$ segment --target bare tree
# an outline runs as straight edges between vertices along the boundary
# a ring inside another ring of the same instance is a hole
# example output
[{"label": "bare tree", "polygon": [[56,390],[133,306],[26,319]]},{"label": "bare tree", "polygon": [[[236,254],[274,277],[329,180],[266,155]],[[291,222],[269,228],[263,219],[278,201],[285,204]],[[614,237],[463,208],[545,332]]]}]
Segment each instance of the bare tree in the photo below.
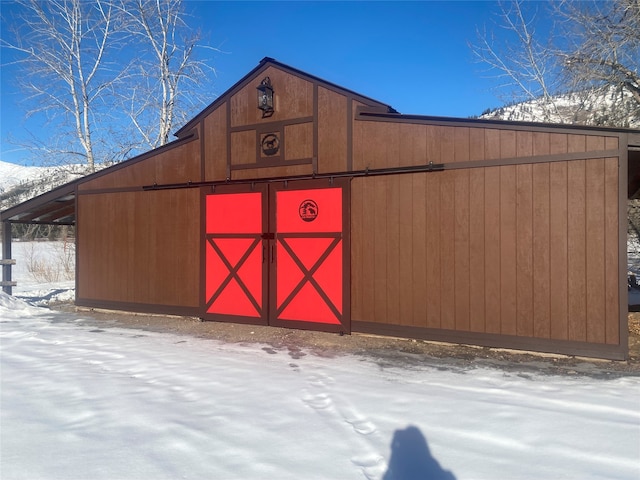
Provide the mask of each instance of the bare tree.
[{"label": "bare tree", "polygon": [[609,123],[623,124],[631,116],[640,119],[640,0],[618,0],[606,2],[572,2],[563,0],[554,8],[558,18],[563,20],[559,25],[571,34],[563,36],[565,43],[557,54],[565,69],[565,80],[568,86],[574,90],[590,87],[597,91],[609,94],[611,106]]},{"label": "bare tree", "polygon": [[137,54],[135,67],[127,81],[129,85],[123,96],[129,117],[147,147],[154,148],[166,144],[169,140],[171,132],[176,122],[187,120],[187,115],[191,113],[190,105],[200,109],[206,100],[199,94],[203,83],[211,85],[209,80],[215,69],[195,56],[197,48],[215,49],[200,44],[201,37],[199,32],[191,30],[186,23],[186,17],[181,0],[122,0],[116,4],[126,17],[126,30],[135,40]]},{"label": "bare tree", "polygon": [[[582,1],[560,0],[544,4],[516,0],[502,4],[497,27],[505,33],[497,40],[491,31],[480,32],[477,45],[471,46],[477,57],[489,66],[498,77],[505,79],[503,86],[516,87],[511,93],[511,102],[534,101],[542,111],[544,121],[600,124],[623,126],[640,123],[640,78],[638,70],[640,60],[640,0]],[[544,34],[545,43],[534,28],[539,8],[548,8],[547,15],[556,20]],[[594,111],[595,105],[600,105],[601,111]]]},{"label": "bare tree", "polygon": [[559,90],[557,69],[552,56],[548,55],[549,47],[540,40],[536,27],[539,5],[518,0],[500,4],[501,11],[497,26],[500,30],[499,40],[493,30],[478,31],[478,43],[471,48],[478,60],[488,65],[493,75],[501,79],[500,90],[506,90],[509,101],[523,101],[542,100],[539,104],[545,121],[551,121],[558,113],[554,99]]},{"label": "bare tree", "polygon": [[96,0],[89,3],[81,0],[50,0],[46,2],[35,0],[17,0],[17,4],[22,7],[12,23],[13,39],[2,38],[2,47],[13,50],[17,54],[15,62],[23,67],[20,83],[27,94],[26,99],[29,105],[27,116],[44,113],[57,130],[71,129],[73,141],[49,142],[40,144],[50,155],[62,155],[68,158],[82,158],[92,172],[97,159],[94,123],[100,120],[97,105],[104,101],[103,97],[111,83],[117,78],[119,72],[108,69],[107,54],[114,31],[114,10],[108,2]]},{"label": "bare tree", "polygon": [[200,49],[201,36],[187,25],[182,0],[16,0],[16,17],[11,20],[11,35],[3,32],[0,46],[13,52],[13,63],[22,68],[18,81],[25,90],[26,117],[39,114],[45,116],[56,135],[44,137],[34,133],[26,146],[42,158],[62,158],[62,163],[80,163],[74,159],[81,158],[93,172],[97,163],[109,164],[120,160],[131,154],[166,144],[176,123],[187,119],[189,114],[205,105],[203,84],[210,88],[211,74],[216,72],[206,61],[196,58],[195,52]]}]

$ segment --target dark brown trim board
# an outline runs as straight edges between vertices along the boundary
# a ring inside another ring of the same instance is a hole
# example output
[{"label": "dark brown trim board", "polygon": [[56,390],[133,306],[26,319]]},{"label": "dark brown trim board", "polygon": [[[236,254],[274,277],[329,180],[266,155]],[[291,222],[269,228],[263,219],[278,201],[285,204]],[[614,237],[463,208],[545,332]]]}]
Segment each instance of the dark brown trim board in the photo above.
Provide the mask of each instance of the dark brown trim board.
[{"label": "dark brown trim board", "polygon": [[482,346],[494,348],[515,349],[519,350],[561,354],[575,356],[595,357],[616,360],[625,360],[628,355],[628,347],[617,345],[596,344],[585,342],[575,342],[525,337],[500,334],[489,334],[438,329],[421,328],[380,324],[372,322],[352,321],[352,329],[353,333],[360,333],[419,339],[429,341]]},{"label": "dark brown trim board", "polygon": [[110,310],[115,310],[127,312],[143,313],[147,313],[163,315],[172,315],[188,317],[199,317],[199,309],[196,307],[188,307],[177,305],[168,305],[150,304],[132,303],[101,300],[77,298],[75,304],[82,307]]}]

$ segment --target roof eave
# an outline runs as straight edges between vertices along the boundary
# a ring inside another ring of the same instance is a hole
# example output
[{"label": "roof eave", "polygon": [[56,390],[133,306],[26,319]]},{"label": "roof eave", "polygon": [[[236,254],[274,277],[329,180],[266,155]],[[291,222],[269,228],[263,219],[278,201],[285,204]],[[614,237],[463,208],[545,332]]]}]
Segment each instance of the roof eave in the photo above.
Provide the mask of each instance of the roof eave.
[{"label": "roof eave", "polygon": [[[53,202],[58,202],[62,204],[68,204],[71,200],[75,201],[75,196],[76,186],[83,178],[79,178],[68,183],[0,212],[0,222],[23,223],[35,223],[58,224],[69,217],[68,212],[59,218],[50,212],[46,212],[41,215],[38,214],[38,209]],[[47,221],[33,220],[33,219],[46,214],[50,215]],[[25,220],[28,216],[31,220]],[[75,223],[75,217],[72,222]]]}]

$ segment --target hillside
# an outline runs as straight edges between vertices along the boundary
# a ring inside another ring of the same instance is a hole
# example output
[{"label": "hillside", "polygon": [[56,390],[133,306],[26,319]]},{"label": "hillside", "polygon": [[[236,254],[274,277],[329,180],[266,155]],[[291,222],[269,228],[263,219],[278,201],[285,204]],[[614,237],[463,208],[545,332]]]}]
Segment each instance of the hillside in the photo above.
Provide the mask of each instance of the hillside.
[{"label": "hillside", "polygon": [[612,88],[584,92],[571,93],[552,97],[546,101],[543,98],[512,104],[484,112],[479,118],[512,121],[575,124],[603,126],[616,126],[628,128],[640,128],[640,110],[637,103],[632,99],[631,94],[625,92],[621,93]]},{"label": "hillside", "polygon": [[25,201],[82,176],[87,173],[87,168],[82,165],[69,165],[54,167],[23,166],[0,161],[0,211],[4,210]]}]

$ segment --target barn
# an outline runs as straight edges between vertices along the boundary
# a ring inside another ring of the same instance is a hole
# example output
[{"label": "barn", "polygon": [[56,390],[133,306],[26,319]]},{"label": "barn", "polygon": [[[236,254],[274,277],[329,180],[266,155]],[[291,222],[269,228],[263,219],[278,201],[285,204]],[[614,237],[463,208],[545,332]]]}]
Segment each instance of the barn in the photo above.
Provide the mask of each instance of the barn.
[{"label": "barn", "polygon": [[[488,346],[618,359],[628,356],[627,309],[627,198],[636,193],[640,176],[640,131],[634,130],[402,115],[392,107],[266,57],[248,74],[177,132],[172,143],[68,184],[0,213],[4,227],[14,222],[71,224],[76,226],[76,305],[87,307],[190,316],[208,320],[308,329],[346,334],[358,332]],[[4,228],[3,259],[11,259],[11,228]],[[3,266],[3,282],[11,283],[10,265]]]}]

